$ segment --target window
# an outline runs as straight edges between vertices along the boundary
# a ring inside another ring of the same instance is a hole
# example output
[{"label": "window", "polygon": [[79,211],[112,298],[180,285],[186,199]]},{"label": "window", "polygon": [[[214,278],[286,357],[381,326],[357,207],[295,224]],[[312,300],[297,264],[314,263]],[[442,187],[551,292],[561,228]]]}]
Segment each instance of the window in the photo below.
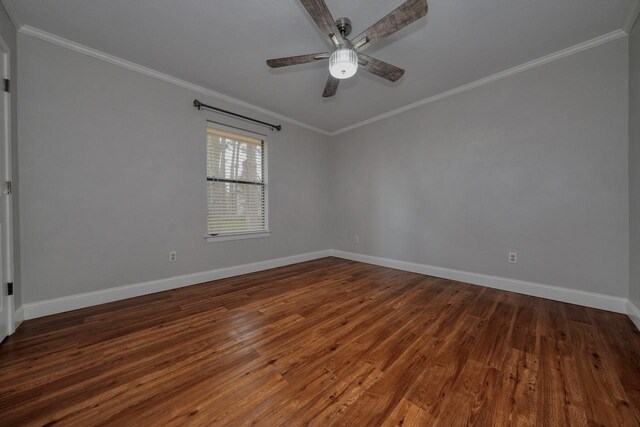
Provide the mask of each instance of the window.
[{"label": "window", "polygon": [[207,128],[207,231],[209,236],[248,235],[268,232],[266,201],[267,197],[265,170],[265,145],[263,136],[210,123]]}]

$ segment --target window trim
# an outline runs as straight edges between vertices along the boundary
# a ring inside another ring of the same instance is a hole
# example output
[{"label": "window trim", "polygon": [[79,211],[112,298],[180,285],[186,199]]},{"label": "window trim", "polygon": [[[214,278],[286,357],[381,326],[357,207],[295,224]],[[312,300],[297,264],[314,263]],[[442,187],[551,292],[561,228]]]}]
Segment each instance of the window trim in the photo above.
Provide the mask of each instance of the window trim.
[{"label": "window trim", "polygon": [[270,230],[265,232],[238,233],[232,234],[227,234],[214,236],[208,235],[203,236],[208,243],[218,242],[239,240],[252,239],[269,237],[271,234]]},{"label": "window trim", "polygon": [[[269,214],[269,191],[268,168],[268,155],[269,149],[266,135],[258,132],[237,127],[207,119],[205,130],[205,142],[207,135],[207,128],[212,127],[224,131],[239,134],[251,138],[262,140],[262,165],[264,196],[264,211],[265,229],[260,231],[227,233],[214,235],[209,234],[205,232],[204,238],[208,243],[237,240],[269,237],[271,233],[270,229]],[[207,148],[205,143],[204,146],[205,153],[204,157],[205,169],[205,179],[204,181],[205,195],[207,190],[207,183],[212,180],[207,174]],[[208,213],[208,203],[205,203],[205,213],[204,220],[205,230],[208,229],[207,219]]]}]

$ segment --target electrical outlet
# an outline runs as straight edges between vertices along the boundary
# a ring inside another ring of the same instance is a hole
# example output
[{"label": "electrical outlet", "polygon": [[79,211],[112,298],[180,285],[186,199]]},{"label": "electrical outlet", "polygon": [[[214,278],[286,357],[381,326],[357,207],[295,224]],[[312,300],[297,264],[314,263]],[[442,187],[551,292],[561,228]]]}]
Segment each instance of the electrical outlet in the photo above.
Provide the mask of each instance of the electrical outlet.
[{"label": "electrical outlet", "polygon": [[517,252],[509,252],[508,257],[508,262],[514,264],[516,264],[518,261],[518,257]]},{"label": "electrical outlet", "polygon": [[360,242],[359,236],[355,235],[357,236],[354,236],[353,243],[355,244],[359,244]]},{"label": "electrical outlet", "polygon": [[169,262],[173,262],[177,261],[177,252],[175,251],[171,251],[169,254]]}]

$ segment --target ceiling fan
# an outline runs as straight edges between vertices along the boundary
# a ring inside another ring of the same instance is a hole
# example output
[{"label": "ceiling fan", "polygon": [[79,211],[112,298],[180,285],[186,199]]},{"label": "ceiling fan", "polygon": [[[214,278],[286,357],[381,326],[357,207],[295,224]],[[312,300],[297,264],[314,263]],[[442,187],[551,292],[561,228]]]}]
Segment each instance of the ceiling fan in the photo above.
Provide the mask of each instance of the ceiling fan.
[{"label": "ceiling fan", "polygon": [[351,40],[347,38],[351,32],[351,21],[347,18],[341,18],[334,20],[324,0],[300,0],[331,46],[333,52],[327,52],[266,60],[267,65],[272,68],[277,68],[329,59],[329,68],[330,74],[323,93],[323,97],[335,96],[340,80],[349,78],[355,75],[359,66],[371,73],[393,82],[399,80],[406,71],[362,53],[365,49],[426,15],[428,10],[427,0],[408,0],[356,37]]}]

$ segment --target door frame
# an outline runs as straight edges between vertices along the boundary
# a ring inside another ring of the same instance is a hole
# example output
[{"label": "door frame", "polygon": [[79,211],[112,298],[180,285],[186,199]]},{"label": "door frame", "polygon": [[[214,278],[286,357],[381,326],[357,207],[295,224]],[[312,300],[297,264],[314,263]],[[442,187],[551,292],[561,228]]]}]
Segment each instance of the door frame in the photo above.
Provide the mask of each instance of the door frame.
[{"label": "door frame", "polygon": [[[4,210],[5,214],[5,219],[4,232],[0,231],[0,252],[2,255],[2,269],[4,277],[0,277],[1,292],[7,292],[6,284],[13,281],[13,231],[12,208],[12,194],[4,189],[4,182],[0,182],[3,187],[0,197],[2,206],[0,208]],[[6,123],[5,134],[1,136],[2,140],[0,144],[0,149],[3,150],[5,158],[4,165],[4,176],[0,177],[0,180],[7,182],[12,182],[12,173],[11,169],[12,163],[12,152],[11,148],[12,128],[11,124],[12,118],[11,112],[12,102],[12,91],[5,97],[5,117]],[[11,52],[9,47],[2,37],[0,37],[0,55],[4,56],[3,66],[0,69],[0,78],[9,79],[13,89],[15,82],[11,78]],[[14,296],[5,295],[7,298],[7,335],[11,335],[15,330],[15,324],[16,318],[15,313]]]}]

